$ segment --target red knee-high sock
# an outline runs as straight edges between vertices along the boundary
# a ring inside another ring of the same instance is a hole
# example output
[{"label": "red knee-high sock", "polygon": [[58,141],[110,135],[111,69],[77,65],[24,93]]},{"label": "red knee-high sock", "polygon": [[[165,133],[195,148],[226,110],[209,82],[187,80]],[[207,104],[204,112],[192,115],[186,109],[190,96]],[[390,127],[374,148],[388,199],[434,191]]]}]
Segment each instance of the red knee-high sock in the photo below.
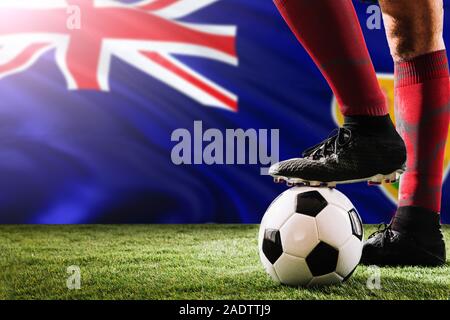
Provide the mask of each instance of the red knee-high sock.
[{"label": "red knee-high sock", "polygon": [[388,113],[385,97],[379,86],[374,69],[353,4],[350,0],[339,1],[335,0],[274,0],[275,4],[288,25],[324,75],[340,104],[342,113],[347,116],[358,115],[380,116]]},{"label": "red knee-high sock", "polygon": [[421,56],[405,62],[396,63],[395,70],[395,93],[397,128],[404,140],[407,148],[407,168],[401,179],[399,199],[399,206],[417,206],[426,208],[435,212],[440,212],[443,171],[443,167],[446,139],[448,134],[450,93],[448,64],[446,51],[443,50]]}]

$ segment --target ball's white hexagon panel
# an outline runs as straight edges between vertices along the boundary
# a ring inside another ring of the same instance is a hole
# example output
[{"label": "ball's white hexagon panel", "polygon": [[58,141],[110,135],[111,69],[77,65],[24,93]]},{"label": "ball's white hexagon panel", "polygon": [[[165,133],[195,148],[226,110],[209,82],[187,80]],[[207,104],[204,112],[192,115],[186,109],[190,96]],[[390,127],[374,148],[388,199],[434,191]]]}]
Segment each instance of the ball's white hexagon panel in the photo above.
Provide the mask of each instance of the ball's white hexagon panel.
[{"label": "ball's white hexagon panel", "polygon": [[308,284],[313,278],[313,277],[306,263],[305,259],[296,257],[285,253],[278,259],[274,265],[275,270],[281,283],[288,285],[295,286],[304,286]]},{"label": "ball's white hexagon panel", "polygon": [[329,188],[317,188],[317,189],[327,201],[330,204],[334,204],[341,207],[346,211],[348,211],[354,208],[354,206],[347,196],[346,196],[341,192],[338,190],[334,188],[333,189]]},{"label": "ball's white hexagon panel", "polygon": [[274,229],[279,230],[285,222],[295,211],[296,196],[296,192],[293,192],[291,188],[278,196],[271,204],[267,210],[262,220],[261,225],[268,229]]},{"label": "ball's white hexagon panel", "polygon": [[352,230],[350,218],[347,211],[341,208],[331,204],[330,204],[315,218],[318,230],[319,239],[336,248],[338,248],[348,240],[352,234]]},{"label": "ball's white hexagon panel", "polygon": [[280,230],[281,240],[284,252],[291,255],[302,258],[306,258],[309,254],[319,242],[319,237],[316,225],[316,220],[312,217],[296,213],[295,213],[284,223]]},{"label": "ball's white hexagon panel", "polygon": [[337,264],[336,272],[343,277],[347,277],[356,267],[359,263],[361,257],[362,251],[363,242],[356,237],[352,235],[339,249],[338,263]]},{"label": "ball's white hexagon panel", "polygon": [[261,222],[258,235],[258,246],[260,249],[261,251],[262,243],[264,238],[265,226],[263,223],[264,222]]},{"label": "ball's white hexagon panel", "polygon": [[266,272],[269,274],[273,281],[279,283],[280,281],[272,264],[267,258],[264,254],[260,248],[259,254],[261,262]]},{"label": "ball's white hexagon panel", "polygon": [[308,283],[308,287],[312,287],[319,286],[335,284],[341,283],[343,280],[343,278],[334,272],[324,275],[315,277]]}]

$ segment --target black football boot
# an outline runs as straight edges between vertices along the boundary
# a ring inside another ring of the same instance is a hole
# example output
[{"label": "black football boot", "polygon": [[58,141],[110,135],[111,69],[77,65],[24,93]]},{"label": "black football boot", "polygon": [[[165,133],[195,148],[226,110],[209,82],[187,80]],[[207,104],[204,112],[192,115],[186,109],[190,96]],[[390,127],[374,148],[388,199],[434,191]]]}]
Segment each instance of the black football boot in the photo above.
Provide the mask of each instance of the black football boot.
[{"label": "black football boot", "polygon": [[396,215],[390,224],[372,234],[364,244],[362,254],[361,263],[366,265],[389,266],[439,266],[445,264],[446,260],[446,254],[445,243],[441,232],[439,220],[439,215],[424,208],[409,206],[399,208]]},{"label": "black football boot", "polygon": [[273,165],[269,170],[269,174],[274,177],[275,182],[285,182],[290,186],[298,184],[303,184],[311,186],[324,186],[333,187],[337,184],[367,181],[371,184],[380,184],[384,181],[393,183],[397,181],[401,173],[403,173],[406,160],[406,147],[388,115],[384,116],[358,116],[346,117],[344,126],[336,130],[324,141],[304,151],[303,158],[296,158],[283,161]]}]

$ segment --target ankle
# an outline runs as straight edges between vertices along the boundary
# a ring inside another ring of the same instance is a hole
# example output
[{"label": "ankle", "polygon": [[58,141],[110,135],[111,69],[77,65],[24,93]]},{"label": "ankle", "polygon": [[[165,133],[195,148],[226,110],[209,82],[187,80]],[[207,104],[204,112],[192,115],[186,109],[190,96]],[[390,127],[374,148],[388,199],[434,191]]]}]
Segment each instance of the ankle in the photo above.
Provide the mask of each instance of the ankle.
[{"label": "ankle", "polygon": [[365,133],[372,135],[388,135],[396,132],[395,127],[388,113],[382,116],[370,116],[364,115],[344,116],[344,127],[358,132]]},{"label": "ankle", "polygon": [[391,225],[392,229],[399,232],[413,237],[422,242],[424,241],[437,240],[442,238],[440,227],[440,216],[438,212],[435,212],[425,208],[416,206],[404,206],[398,208],[397,212],[393,218]]}]

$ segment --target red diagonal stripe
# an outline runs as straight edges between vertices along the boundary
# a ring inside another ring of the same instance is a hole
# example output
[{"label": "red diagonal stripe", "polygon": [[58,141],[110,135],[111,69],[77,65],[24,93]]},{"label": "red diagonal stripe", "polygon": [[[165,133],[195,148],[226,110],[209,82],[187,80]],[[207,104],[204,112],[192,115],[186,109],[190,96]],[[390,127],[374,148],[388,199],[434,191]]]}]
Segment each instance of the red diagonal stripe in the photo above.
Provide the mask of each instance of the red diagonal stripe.
[{"label": "red diagonal stripe", "polygon": [[144,55],[153,61],[176,74],[183,79],[194,85],[199,88],[223,103],[227,106],[234,111],[237,111],[237,102],[211,86],[200,79],[188,73],[159,54],[151,52],[143,52]]},{"label": "red diagonal stripe", "polygon": [[38,51],[44,48],[50,44],[46,43],[37,43],[28,46],[21,52],[12,60],[4,64],[0,64],[0,74],[9,71],[16,69],[27,63]]},{"label": "red diagonal stripe", "polygon": [[171,5],[179,1],[180,0],[157,0],[146,5],[138,6],[138,8],[148,11],[156,11],[162,9]]}]

